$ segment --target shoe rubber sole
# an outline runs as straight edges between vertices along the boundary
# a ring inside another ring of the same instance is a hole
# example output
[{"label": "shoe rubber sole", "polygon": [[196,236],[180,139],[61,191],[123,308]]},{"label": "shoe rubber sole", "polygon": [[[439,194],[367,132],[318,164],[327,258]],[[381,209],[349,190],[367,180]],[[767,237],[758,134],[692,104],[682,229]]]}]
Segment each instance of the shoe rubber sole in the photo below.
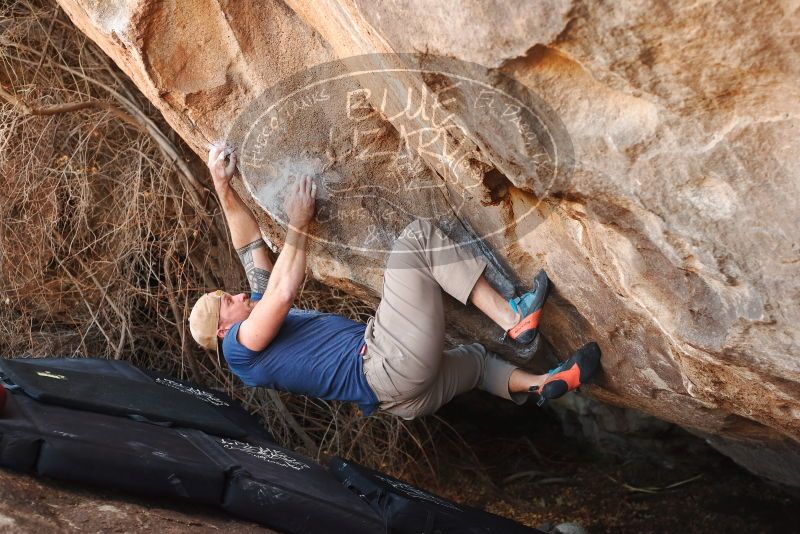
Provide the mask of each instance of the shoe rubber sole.
[{"label": "shoe rubber sole", "polygon": [[536,405],[541,406],[547,401],[558,398],[570,391],[574,390],[587,383],[594,375],[598,368],[601,356],[600,347],[594,342],[589,342],[583,346],[566,361],[561,366],[561,370],[548,378],[540,388],[534,387],[529,392],[540,395]]}]

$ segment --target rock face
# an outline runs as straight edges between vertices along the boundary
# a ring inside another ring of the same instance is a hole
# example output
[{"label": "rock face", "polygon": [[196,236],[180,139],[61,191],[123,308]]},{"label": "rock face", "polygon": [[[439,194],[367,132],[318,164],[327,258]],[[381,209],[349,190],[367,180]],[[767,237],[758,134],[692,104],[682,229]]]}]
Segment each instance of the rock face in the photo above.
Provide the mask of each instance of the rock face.
[{"label": "rock face", "polygon": [[[281,244],[280,198],[288,176],[303,171],[322,176],[331,206],[359,208],[318,226],[309,264],[317,278],[369,298],[379,297],[385,248],[411,216],[430,216],[491,258],[490,276],[506,294],[526,285],[540,267],[546,268],[556,287],[542,319],[547,342],[561,355],[592,338],[603,347],[603,373],[589,393],[604,402],[638,409],[713,438],[710,442],[759,474],[800,486],[800,240],[800,40],[800,6],[793,2],[670,2],[609,3],[594,1],[429,2],[421,0],[128,0],[58,0],[75,23],[114,59],[161,111],[178,133],[202,156],[212,141],[244,142],[245,187],[264,212],[264,229],[272,241]],[[471,310],[453,306],[452,338],[476,337],[510,359],[529,360],[531,355],[499,343],[500,332]],[[478,105],[485,93],[519,96],[523,91],[504,75],[523,85],[543,122],[503,120],[509,107],[491,110]],[[309,76],[306,69],[359,55],[345,67],[373,73],[354,81],[368,92],[342,86],[309,90],[326,67]],[[300,87],[306,92],[282,111],[285,122],[273,137],[234,130],[270,123],[276,98]],[[479,83],[457,83],[421,68],[443,57],[479,64],[465,67]],[[438,96],[426,114],[395,113],[409,94],[398,87]],[[337,108],[313,106],[349,94],[354,98]],[[365,247],[369,231],[378,234],[373,247]],[[409,131],[421,132],[415,144],[409,141]],[[369,195],[344,194],[379,187]],[[273,90],[273,86],[292,74],[295,78]],[[776,459],[793,468],[774,469]],[[542,166],[529,159],[543,154]]]}]

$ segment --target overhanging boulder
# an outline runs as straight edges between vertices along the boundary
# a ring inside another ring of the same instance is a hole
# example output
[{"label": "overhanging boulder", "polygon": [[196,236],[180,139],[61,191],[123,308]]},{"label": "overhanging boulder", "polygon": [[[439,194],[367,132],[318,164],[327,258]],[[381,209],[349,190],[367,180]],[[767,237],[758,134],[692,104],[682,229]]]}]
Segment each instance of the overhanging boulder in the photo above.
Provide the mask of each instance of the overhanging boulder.
[{"label": "overhanging boulder", "polygon": [[[292,112],[283,141],[292,145],[262,143],[269,164],[259,168],[252,152],[244,184],[265,213],[262,222],[271,241],[281,244],[280,185],[291,173],[312,172],[325,178],[328,192],[378,187],[382,192],[351,197],[352,219],[317,227],[321,238],[311,243],[310,269],[321,280],[373,300],[379,295],[384,248],[364,245],[370,227],[378,233],[378,244],[389,242],[409,216],[438,214],[461,239],[470,241],[492,259],[492,277],[506,293],[526,284],[540,267],[546,267],[557,288],[543,318],[547,339],[560,355],[592,338],[604,349],[603,375],[589,392],[601,401],[634,408],[736,445],[736,459],[755,471],[776,479],[773,471],[759,467],[757,448],[772,450],[761,458],[800,465],[800,337],[796,326],[800,320],[800,211],[799,62],[791,36],[798,34],[800,12],[778,1],[721,8],[696,2],[609,4],[592,1],[492,2],[431,3],[420,0],[153,1],[58,0],[74,22],[115,60],[195,151],[204,156],[210,142],[246,138],[230,130],[238,117],[266,118],[275,85],[291,75],[301,76],[311,68],[353,55],[362,70],[381,71],[359,105],[311,114],[315,101]],[[442,57],[484,65],[478,79],[490,93],[524,94],[504,74],[524,85],[550,123],[535,132],[536,147],[527,147],[525,121],[503,122],[504,109],[477,106],[481,93],[473,83],[451,88],[452,77],[421,72]],[[499,343],[499,331],[470,310],[453,308],[452,337],[475,337],[506,357],[527,360],[531,355]],[[409,88],[437,96],[448,125],[431,116],[396,115]],[[384,128],[360,144],[343,124],[348,113],[371,114],[364,124]],[[409,146],[408,133],[425,118],[435,124],[426,141]],[[357,159],[369,146],[395,155],[386,159]],[[398,178],[399,146],[408,149],[402,162],[408,166]],[[545,155],[542,168],[525,161],[524,156]],[[407,187],[410,174],[426,187]],[[415,53],[413,60],[396,58],[395,53]],[[345,98],[352,88],[327,94]],[[800,486],[795,475],[780,480]],[[541,131],[554,133],[549,145]]]}]

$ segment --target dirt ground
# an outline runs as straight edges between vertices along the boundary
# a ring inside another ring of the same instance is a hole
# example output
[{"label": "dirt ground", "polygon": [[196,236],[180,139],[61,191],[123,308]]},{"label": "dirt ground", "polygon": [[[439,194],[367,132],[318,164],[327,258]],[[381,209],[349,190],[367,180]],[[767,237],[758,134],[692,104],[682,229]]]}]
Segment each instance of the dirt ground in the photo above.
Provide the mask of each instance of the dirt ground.
[{"label": "dirt ground", "polygon": [[139,498],[99,488],[64,482],[38,479],[0,468],[0,533],[39,534],[86,532],[91,533],[114,533],[151,532],[168,534],[189,533],[221,533],[242,534],[274,532],[252,523],[235,520],[223,512],[178,502]]},{"label": "dirt ground", "polygon": [[800,494],[766,482],[748,473],[697,438],[675,427],[658,438],[659,453],[651,454],[646,451],[634,451],[625,459],[602,453],[582,442],[563,437],[555,417],[531,405],[515,407],[476,391],[471,399],[457,400],[440,412],[471,444],[486,470],[484,474],[455,465],[444,465],[437,486],[441,493],[452,499],[512,518],[531,526],[547,523],[574,522],[586,527],[591,534],[614,533],[779,533],[800,532]]}]

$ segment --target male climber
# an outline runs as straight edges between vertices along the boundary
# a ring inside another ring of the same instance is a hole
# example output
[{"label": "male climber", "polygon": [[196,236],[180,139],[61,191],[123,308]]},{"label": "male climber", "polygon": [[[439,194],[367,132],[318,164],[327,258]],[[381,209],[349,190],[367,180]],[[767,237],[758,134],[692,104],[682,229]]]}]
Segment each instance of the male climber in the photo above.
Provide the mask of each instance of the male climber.
[{"label": "male climber", "polygon": [[208,165],[237,250],[251,286],[251,295],[232,295],[220,290],[200,296],[189,317],[191,334],[202,347],[221,352],[232,371],[248,386],[261,386],[324,399],[356,402],[366,416],[379,409],[407,419],[433,413],[457,395],[476,387],[520,404],[533,394],[541,404],[585,384],[598,367],[600,351],[596,343],[588,343],[548,374],[535,376],[487,352],[479,343],[444,350],[443,290],[464,304],[471,302],[519,344],[533,342],[548,289],[547,275],[542,271],[536,276],[532,290],[507,302],[482,276],[487,263],[461,248],[430,223],[417,220],[409,225],[396,241],[385,268],[382,299],[375,314],[366,325],[335,315],[291,308],[306,271],[306,234],[315,210],[316,185],[309,176],[299,177],[283,203],[289,221],[285,245],[272,266],[255,218],[230,185],[236,163],[235,152],[227,163],[222,149],[210,149]]}]

